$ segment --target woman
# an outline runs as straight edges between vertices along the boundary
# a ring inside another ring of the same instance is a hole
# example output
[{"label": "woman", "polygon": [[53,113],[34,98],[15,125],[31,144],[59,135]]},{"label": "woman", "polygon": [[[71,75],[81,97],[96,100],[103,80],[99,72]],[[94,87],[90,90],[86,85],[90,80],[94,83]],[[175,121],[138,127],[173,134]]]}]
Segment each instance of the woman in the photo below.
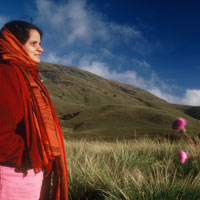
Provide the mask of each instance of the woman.
[{"label": "woman", "polygon": [[67,170],[64,145],[60,126],[53,106],[48,93],[38,78],[39,74],[39,70],[36,64],[40,62],[40,56],[43,51],[40,45],[40,41],[42,37],[42,32],[37,26],[23,21],[11,21],[3,26],[0,32],[0,200],[36,200],[41,199],[64,200],[68,200],[68,189]]}]

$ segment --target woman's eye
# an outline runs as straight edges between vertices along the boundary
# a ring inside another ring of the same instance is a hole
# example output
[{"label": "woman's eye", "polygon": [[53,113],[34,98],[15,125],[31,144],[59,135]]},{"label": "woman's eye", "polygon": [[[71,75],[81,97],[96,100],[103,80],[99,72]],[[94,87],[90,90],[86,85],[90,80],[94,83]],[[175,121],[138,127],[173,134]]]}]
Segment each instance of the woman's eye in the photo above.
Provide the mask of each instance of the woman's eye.
[{"label": "woman's eye", "polygon": [[32,47],[33,46],[36,46],[37,44],[37,42],[31,42]]}]

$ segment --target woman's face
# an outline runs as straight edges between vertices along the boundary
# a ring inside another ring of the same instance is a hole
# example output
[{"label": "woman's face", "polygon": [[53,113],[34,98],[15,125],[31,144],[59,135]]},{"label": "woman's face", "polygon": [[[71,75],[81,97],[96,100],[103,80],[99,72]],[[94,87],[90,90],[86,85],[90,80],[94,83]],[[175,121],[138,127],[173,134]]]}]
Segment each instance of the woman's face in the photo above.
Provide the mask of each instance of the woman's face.
[{"label": "woman's face", "polygon": [[40,55],[43,51],[43,50],[40,45],[40,35],[38,31],[34,29],[31,29],[29,32],[29,37],[25,44],[23,45],[27,51],[29,55],[34,62],[39,63],[40,61]]}]

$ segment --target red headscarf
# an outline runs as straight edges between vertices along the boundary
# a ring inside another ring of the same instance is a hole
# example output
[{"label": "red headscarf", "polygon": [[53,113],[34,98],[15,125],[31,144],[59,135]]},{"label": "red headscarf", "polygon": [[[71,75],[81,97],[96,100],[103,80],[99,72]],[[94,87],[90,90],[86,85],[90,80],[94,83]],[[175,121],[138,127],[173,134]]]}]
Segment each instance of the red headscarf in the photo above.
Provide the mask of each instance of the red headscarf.
[{"label": "red headscarf", "polygon": [[39,70],[36,64],[29,56],[26,50],[20,42],[15,37],[11,32],[4,27],[0,34],[0,59],[9,62],[15,70],[20,80],[24,103],[25,113],[26,140],[29,158],[30,158],[31,164],[37,174],[37,169],[40,168],[45,172],[46,176],[45,182],[47,181],[47,177],[53,176],[53,184],[51,188],[47,188],[51,180],[48,180],[47,186],[43,184],[41,195],[41,200],[45,199],[60,200],[68,200],[68,186],[67,169],[64,144],[62,133],[56,113],[49,95],[47,91],[40,81],[38,80]]}]

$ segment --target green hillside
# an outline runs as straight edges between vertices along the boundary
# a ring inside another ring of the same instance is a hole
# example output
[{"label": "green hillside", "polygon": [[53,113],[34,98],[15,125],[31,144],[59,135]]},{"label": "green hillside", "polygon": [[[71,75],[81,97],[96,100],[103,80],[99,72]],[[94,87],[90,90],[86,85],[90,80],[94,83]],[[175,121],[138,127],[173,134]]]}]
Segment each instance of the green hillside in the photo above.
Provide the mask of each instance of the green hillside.
[{"label": "green hillside", "polygon": [[77,138],[83,137],[98,138],[112,138],[131,137],[147,135],[153,136],[171,134],[171,122],[178,117],[183,117],[187,119],[188,123],[188,129],[192,132],[197,133],[200,127],[199,120],[194,116],[199,116],[199,111],[197,115],[195,107],[171,104],[155,96],[144,90],[117,82],[105,79],[88,72],[75,67],[47,63],[41,62],[39,65],[41,76],[44,81],[43,83],[50,93],[60,120],[63,130],[65,136]]}]

